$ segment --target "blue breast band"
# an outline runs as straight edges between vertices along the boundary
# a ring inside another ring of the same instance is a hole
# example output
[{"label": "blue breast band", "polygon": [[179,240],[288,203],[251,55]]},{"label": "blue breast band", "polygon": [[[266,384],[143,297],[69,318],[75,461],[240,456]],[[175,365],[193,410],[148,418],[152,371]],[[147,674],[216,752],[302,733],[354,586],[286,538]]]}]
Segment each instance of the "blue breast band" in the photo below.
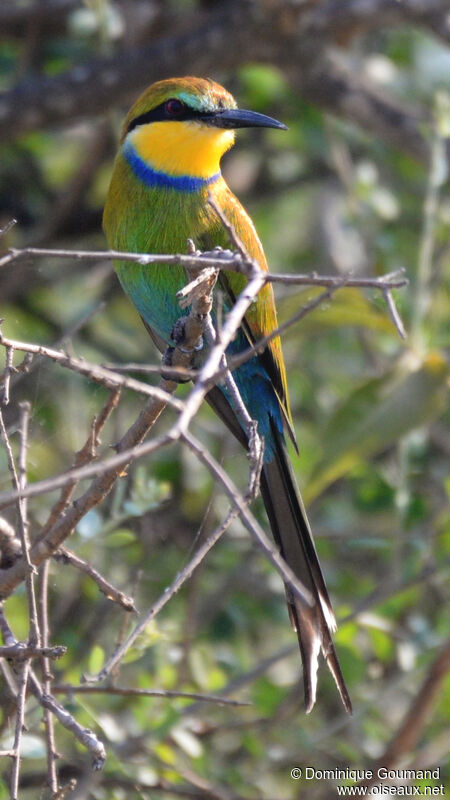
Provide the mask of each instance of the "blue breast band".
[{"label": "blue breast band", "polygon": [[146,185],[152,188],[169,188],[181,192],[194,193],[215,182],[221,175],[220,171],[208,178],[204,178],[189,176],[172,176],[160,171],[154,169],[140,158],[130,141],[126,141],[123,147],[123,153],[132,170],[136,177]]}]

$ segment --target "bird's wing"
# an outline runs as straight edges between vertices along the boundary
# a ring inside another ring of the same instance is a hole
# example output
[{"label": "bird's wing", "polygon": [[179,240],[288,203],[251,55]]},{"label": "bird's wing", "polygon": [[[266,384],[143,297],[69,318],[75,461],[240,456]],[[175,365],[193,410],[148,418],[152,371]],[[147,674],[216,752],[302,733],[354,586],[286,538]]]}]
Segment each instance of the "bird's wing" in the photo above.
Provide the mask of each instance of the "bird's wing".
[{"label": "bird's wing", "polygon": [[[222,210],[251,258],[256,260],[262,269],[267,271],[268,267],[262,246],[251,219],[241,204],[228,188],[226,184],[221,182],[215,200]],[[289,403],[286,371],[279,337],[275,336],[268,344],[262,353],[257,355],[270,379],[280,404],[286,427],[293,444],[297,448]],[[261,289],[255,302],[250,307],[242,323],[242,327],[250,347],[276,329],[277,325],[277,317],[272,285],[268,283]],[[231,247],[227,233],[214,213],[208,229],[201,235],[199,244],[205,248],[211,248],[219,245],[225,248]],[[246,287],[246,277],[238,273],[222,271],[218,282],[230,306],[234,304],[237,295]]]}]

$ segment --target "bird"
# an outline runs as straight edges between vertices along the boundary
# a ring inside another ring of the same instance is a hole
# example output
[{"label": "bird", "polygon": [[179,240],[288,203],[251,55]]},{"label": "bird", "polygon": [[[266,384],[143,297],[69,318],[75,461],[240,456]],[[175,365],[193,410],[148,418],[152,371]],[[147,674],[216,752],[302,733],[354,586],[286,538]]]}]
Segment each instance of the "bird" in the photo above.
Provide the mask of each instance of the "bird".
[{"label": "bird", "polygon": [[[103,228],[111,250],[155,254],[185,253],[188,238],[200,249],[228,248],[227,232],[207,198],[212,197],[249,254],[264,271],[268,269],[263,249],[252,220],[225,181],[220,169],[222,155],[234,145],[236,129],[247,128],[287,129],[283,123],[261,113],[239,108],[233,96],[211,78],[184,77],[158,80],[143,92],[126,115],[103,214]],[[316,701],[318,664],[321,651],[333,676],[347,713],[353,710],[332,638],[337,626],[305,510],[287,450],[286,432],[295,443],[288,393],[286,370],[279,337],[275,335],[264,348],[232,372],[248,414],[257,422],[259,434],[264,438],[264,458],[260,487],[271,530],[282,557],[309,592],[314,602],[309,604],[285,584],[289,617],[297,634],[302,659],[305,710],[309,714]],[[173,345],[172,331],[181,313],[175,294],[187,283],[183,267],[157,263],[149,265],[117,260],[114,265],[121,285],[138,312],[161,353]],[[273,289],[268,281],[248,310],[236,336],[227,349],[227,356],[237,355],[278,328]],[[208,392],[207,401],[244,448],[248,441],[224,387],[218,384]],[[219,279],[226,312],[246,285],[245,275],[222,271]]]}]

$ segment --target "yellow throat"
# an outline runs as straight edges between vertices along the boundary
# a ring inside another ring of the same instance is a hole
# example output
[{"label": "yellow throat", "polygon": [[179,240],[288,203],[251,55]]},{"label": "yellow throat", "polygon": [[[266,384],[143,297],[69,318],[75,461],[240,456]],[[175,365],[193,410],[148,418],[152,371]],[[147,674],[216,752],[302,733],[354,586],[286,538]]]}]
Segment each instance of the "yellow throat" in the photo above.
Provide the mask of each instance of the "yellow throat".
[{"label": "yellow throat", "polygon": [[234,143],[234,131],[203,124],[195,120],[180,122],[164,121],[138,126],[128,134],[127,140],[131,142],[139,158],[154,169],[170,176],[185,176],[203,178],[209,178],[220,171],[220,161],[222,156]]}]

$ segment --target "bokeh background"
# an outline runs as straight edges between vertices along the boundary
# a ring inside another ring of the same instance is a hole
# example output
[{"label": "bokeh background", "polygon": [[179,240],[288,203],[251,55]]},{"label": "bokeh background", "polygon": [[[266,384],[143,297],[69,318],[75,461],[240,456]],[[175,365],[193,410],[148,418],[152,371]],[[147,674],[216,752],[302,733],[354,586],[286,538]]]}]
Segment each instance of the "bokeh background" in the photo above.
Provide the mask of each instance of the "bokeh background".
[{"label": "bokeh background", "polygon": [[[445,783],[449,694],[448,606],[444,588],[448,559],[448,462],[450,439],[445,423],[445,345],[448,334],[448,285],[450,206],[447,178],[447,138],[450,134],[450,14],[447,1],[237,2],[137,0],[4,0],[0,8],[0,228],[14,216],[18,222],[0,241],[0,248],[35,246],[104,250],[101,217],[122,117],[139,92],[155,79],[184,74],[211,76],[234,93],[240,105],[283,119],[290,130],[241,133],[223,165],[225,176],[251,214],[265,246],[271,270],[376,276],[404,267],[410,284],[395,296],[409,336],[401,341],[380,294],[345,288],[285,334],[284,348],[300,455],[291,454],[309,510],[318,549],[340,626],[335,640],[354,706],[354,717],[346,717],[327,669],[321,669],[318,702],[311,716],[303,716],[298,647],[288,623],[281,580],[237,522],[133,649],[115,679],[122,686],[217,693],[252,703],[236,709],[178,699],[138,699],[101,694],[58,696],[82,724],[94,729],[107,744],[108,758],[103,774],[92,774],[89,757],[64,729],[56,727],[61,782],[75,776],[79,784],[66,796],[99,800],[190,797],[223,800],[291,800],[302,795],[319,800],[336,796],[336,781],[291,779],[292,767],[370,769],[375,763],[442,770],[436,786]],[[103,505],[87,515],[67,544],[147,610],[226,512],[227,500],[187,450],[175,446],[133,465]],[[158,357],[136,313],[122,294],[109,262],[27,258],[0,269],[0,295],[4,334],[20,340],[55,345],[99,363],[158,363]],[[28,457],[30,482],[68,469],[107,393],[83,378],[41,360],[15,382],[5,414],[15,449],[19,400],[30,400],[32,411]],[[50,622],[52,642],[68,646],[68,654],[52,667],[58,682],[78,684],[83,673],[95,673],[134,622],[73,567],[51,562]],[[45,748],[39,706],[29,699],[20,795],[25,800],[45,796]],[[206,407],[195,422],[195,431],[244,488],[247,459]],[[102,436],[104,455],[137,415],[142,400],[126,393]],[[5,600],[5,611],[18,639],[27,636],[27,605],[23,588]],[[317,290],[276,288],[280,321],[290,318]],[[3,674],[0,749],[10,748],[15,704]],[[42,496],[30,503],[31,537],[36,536],[54,497]],[[8,759],[1,759],[0,798],[8,798]],[[0,490],[10,488],[6,459],[0,456]],[[174,415],[167,410],[156,429],[163,431]]]}]

